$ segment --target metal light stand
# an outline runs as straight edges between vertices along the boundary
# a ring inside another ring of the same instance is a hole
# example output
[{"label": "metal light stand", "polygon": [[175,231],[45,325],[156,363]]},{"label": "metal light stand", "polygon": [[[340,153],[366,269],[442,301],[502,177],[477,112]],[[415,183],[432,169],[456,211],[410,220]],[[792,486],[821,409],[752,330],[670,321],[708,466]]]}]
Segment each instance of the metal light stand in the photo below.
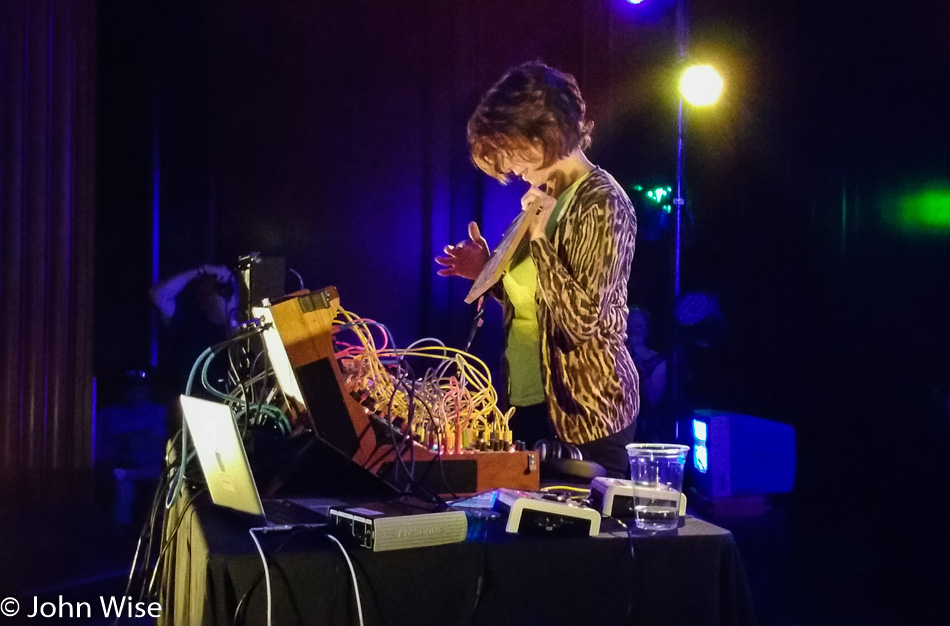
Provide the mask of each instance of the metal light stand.
[{"label": "metal light stand", "polygon": [[[674,440],[679,441],[678,422],[680,414],[680,354],[681,350],[680,333],[675,317],[676,306],[680,293],[680,274],[682,219],[682,214],[685,204],[683,193],[684,167],[684,99],[680,93],[678,105],[678,118],[676,191],[672,203],[672,208],[674,221],[672,255],[672,299],[673,331],[670,369],[668,373],[668,379],[670,391],[670,408],[674,429]],[[677,0],[675,14],[676,41],[680,63],[684,62],[688,54],[689,34],[687,0]]]}]

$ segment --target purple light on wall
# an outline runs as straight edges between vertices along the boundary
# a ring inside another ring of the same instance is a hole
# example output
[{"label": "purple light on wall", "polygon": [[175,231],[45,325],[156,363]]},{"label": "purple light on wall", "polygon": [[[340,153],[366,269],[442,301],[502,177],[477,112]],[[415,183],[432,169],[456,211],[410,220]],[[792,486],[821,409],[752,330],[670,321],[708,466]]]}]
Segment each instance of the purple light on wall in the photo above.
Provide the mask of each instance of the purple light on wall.
[{"label": "purple light on wall", "polygon": [[668,17],[672,17],[673,13],[673,8],[677,0],[627,0],[622,3],[612,3],[616,7],[615,12],[621,19],[631,20],[636,23],[654,23]]}]

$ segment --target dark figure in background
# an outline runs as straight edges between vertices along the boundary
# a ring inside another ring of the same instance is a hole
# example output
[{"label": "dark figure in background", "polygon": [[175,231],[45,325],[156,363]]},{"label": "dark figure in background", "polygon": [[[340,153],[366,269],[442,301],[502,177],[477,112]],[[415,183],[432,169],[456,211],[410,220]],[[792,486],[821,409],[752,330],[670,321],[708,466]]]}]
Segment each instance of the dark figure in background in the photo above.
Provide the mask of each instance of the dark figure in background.
[{"label": "dark figure in background", "polygon": [[[236,324],[238,301],[234,278],[228,267],[217,265],[204,265],[184,271],[154,285],[150,291],[151,300],[159,312],[165,332],[165,339],[160,360],[166,398],[171,399],[184,392],[189,375],[196,360],[206,348],[224,341]],[[210,371],[212,382],[217,382],[226,372],[225,366],[217,365]],[[200,392],[199,372],[196,376],[193,391]]]},{"label": "dark figure in background", "polygon": [[667,413],[667,356],[648,347],[649,333],[649,314],[642,309],[632,308],[628,320],[628,339],[627,344],[639,374],[641,398],[641,408],[638,418],[637,441],[644,442],[667,443],[673,442],[673,431]]},{"label": "dark figure in background", "polygon": [[114,513],[117,523],[128,526],[132,521],[134,508],[145,503],[137,502],[137,494],[149,492],[145,487],[157,483],[164,463],[167,436],[166,423],[166,408],[150,398],[148,377],[144,370],[130,370],[123,376],[121,397],[116,402],[96,410],[96,427],[95,461],[97,477],[102,486],[113,492],[114,500]]},{"label": "dark figure in background", "polygon": [[[493,293],[498,296],[503,306],[506,338],[505,359],[509,402],[517,408],[511,424],[516,438],[530,439],[549,427],[561,441],[577,446],[587,460],[602,464],[610,476],[623,477],[630,473],[625,445],[633,441],[639,402],[637,373],[625,343],[627,316],[626,296],[636,236],[636,218],[629,198],[612,176],[589,161],[584,152],[590,143],[591,122],[586,119],[586,107],[574,77],[534,61],[513,68],[487,92],[468,123],[468,137],[473,161],[480,170],[504,183],[513,176],[530,185],[522,200],[522,211],[528,211],[528,233]],[[440,275],[476,279],[491,254],[474,221],[469,226],[469,239],[445,248]],[[534,418],[534,425],[521,422]]]}]

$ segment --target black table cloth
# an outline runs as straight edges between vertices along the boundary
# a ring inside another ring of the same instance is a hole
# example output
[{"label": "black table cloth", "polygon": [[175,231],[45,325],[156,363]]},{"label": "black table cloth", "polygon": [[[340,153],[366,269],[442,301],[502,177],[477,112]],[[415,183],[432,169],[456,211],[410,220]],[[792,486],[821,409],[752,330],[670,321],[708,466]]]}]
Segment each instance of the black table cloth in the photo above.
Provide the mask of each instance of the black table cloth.
[{"label": "black table cloth", "polygon": [[[650,534],[628,529],[605,517],[599,537],[574,538],[506,534],[500,521],[472,523],[466,543],[379,553],[346,546],[356,570],[364,621],[367,625],[432,624],[599,624],[690,625],[753,624],[754,617],[742,564],[730,532],[690,516],[683,527],[669,533]],[[261,559],[248,532],[250,521],[199,497],[191,507],[178,506],[169,512],[168,536],[181,521],[170,542],[163,586],[163,624],[266,624],[266,588]],[[271,583],[273,624],[358,624],[357,604],[349,569],[340,548],[320,530],[298,530],[258,535],[268,560]]]}]

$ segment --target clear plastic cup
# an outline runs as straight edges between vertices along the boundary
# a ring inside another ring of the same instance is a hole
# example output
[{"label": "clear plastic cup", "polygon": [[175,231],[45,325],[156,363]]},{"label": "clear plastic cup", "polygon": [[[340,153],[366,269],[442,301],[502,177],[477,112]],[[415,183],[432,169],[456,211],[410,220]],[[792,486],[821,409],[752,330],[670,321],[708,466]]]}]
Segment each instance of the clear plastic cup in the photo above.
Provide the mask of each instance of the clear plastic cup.
[{"label": "clear plastic cup", "polygon": [[631,468],[631,480],[633,484],[635,521],[637,527],[644,530],[656,531],[676,529],[678,525],[679,507],[688,446],[672,444],[634,443],[626,446]]}]

